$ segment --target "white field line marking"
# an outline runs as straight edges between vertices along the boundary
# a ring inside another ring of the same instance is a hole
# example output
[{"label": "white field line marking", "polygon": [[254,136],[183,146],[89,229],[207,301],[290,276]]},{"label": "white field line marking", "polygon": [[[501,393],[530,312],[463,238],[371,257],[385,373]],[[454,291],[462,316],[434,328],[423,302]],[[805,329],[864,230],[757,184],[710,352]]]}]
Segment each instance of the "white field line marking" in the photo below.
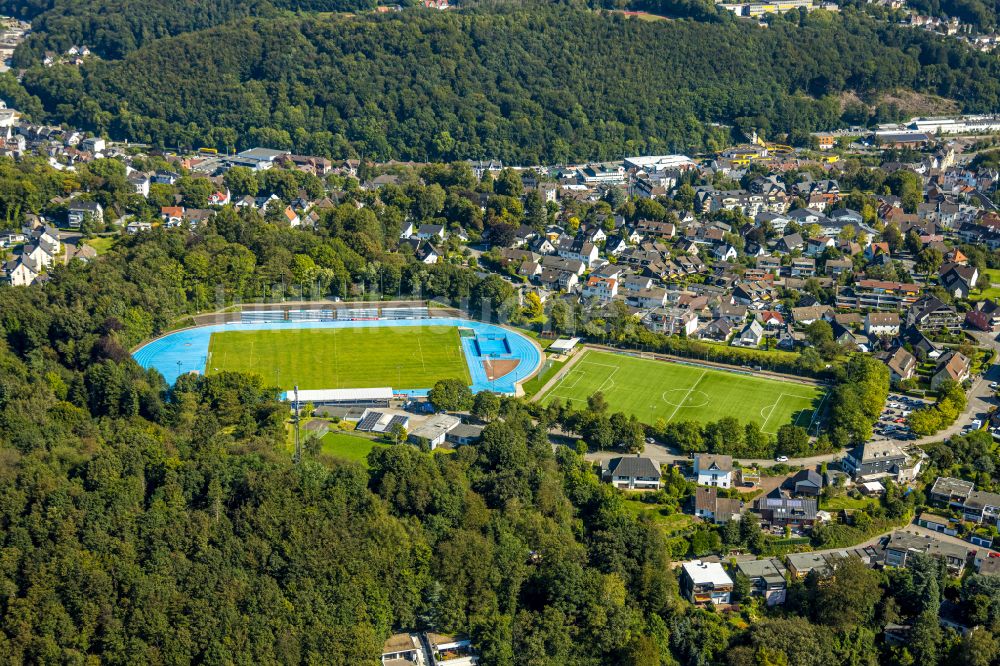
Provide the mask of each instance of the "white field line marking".
[{"label": "white field line marking", "polygon": [[673,419],[677,412],[697,386],[708,371],[704,370],[703,372],[696,381],[687,391],[667,420],[668,424]]},{"label": "white field line marking", "polygon": [[[809,397],[781,392],[778,396],[774,403],[770,406],[770,410],[767,417],[761,426],[761,431],[768,434],[776,434],[776,430],[772,431],[765,428],[773,416],[779,404],[783,398],[807,399]],[[799,421],[796,418],[796,423]]]}]

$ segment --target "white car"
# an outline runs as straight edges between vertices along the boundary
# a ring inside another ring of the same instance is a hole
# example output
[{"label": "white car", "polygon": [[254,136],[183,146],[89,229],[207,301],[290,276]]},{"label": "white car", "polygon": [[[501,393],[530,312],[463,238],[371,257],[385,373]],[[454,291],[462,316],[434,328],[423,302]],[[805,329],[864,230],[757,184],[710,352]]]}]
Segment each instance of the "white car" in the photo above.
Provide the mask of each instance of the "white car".
[{"label": "white car", "polygon": [[989,385],[990,389],[991,389],[995,390],[999,388],[1000,388],[1000,383],[994,382],[993,382]]},{"label": "white car", "polygon": [[782,463],[786,462],[790,459],[786,456],[781,455],[783,456],[779,456],[776,458],[776,462]]}]

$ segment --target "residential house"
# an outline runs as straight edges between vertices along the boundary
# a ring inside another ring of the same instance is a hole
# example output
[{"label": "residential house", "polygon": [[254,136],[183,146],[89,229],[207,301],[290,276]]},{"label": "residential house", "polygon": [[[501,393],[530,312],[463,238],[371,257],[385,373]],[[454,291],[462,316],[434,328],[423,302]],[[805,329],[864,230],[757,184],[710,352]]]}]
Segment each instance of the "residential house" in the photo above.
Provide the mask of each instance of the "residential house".
[{"label": "residential house", "polygon": [[942,383],[948,380],[954,381],[960,384],[964,382],[969,377],[971,365],[971,361],[961,353],[956,351],[949,351],[939,358],[935,372],[931,378],[931,388],[935,390],[939,388]]},{"label": "residential house", "polygon": [[845,258],[843,259],[831,259],[826,261],[824,269],[827,275],[835,278],[845,273],[849,273],[853,271],[853,261],[849,258]]},{"label": "residential house", "polygon": [[788,571],[778,558],[769,558],[768,559],[752,560],[737,562],[736,569],[749,580],[751,588],[751,595],[762,597],[765,601],[766,606],[770,607],[783,604],[786,600],[787,580]]},{"label": "residential house", "polygon": [[643,316],[642,323],[650,330],[668,335],[678,335],[689,336],[694,334],[698,325],[698,317],[692,310],[675,307],[658,307],[649,311]]},{"label": "residential house", "polygon": [[385,642],[382,649],[381,662],[384,666],[431,666],[428,661],[423,643],[420,637],[416,634],[401,633],[390,636]]},{"label": "residential house", "polygon": [[88,218],[93,219],[94,223],[98,225],[103,224],[104,218],[104,211],[102,206],[98,202],[88,201],[74,201],[69,205],[67,217],[67,227],[75,229],[79,229]]},{"label": "residential house", "polygon": [[833,570],[830,562],[822,553],[808,552],[803,553],[791,553],[785,556],[785,560],[788,566],[788,570],[792,577],[796,579],[804,579],[811,571],[816,571],[821,575],[827,575]]},{"label": "residential house", "polygon": [[734,520],[739,520],[741,516],[742,503],[739,499],[731,498],[718,498],[718,488],[714,487],[697,486],[693,499],[695,515],[703,520],[716,524],[722,524]]},{"label": "residential house", "polygon": [[697,338],[719,341],[727,341],[734,329],[732,322],[725,318],[720,317],[708,323],[699,331],[697,331]]},{"label": "residential house", "polygon": [[603,277],[595,275],[590,275],[582,290],[582,296],[585,298],[595,298],[604,303],[611,301],[618,293],[618,280],[611,277]]},{"label": "residential house", "polygon": [[889,369],[891,381],[896,383],[907,380],[913,377],[918,365],[917,361],[914,355],[900,345],[893,350],[879,353],[877,357],[885,363]]},{"label": "residential house", "polygon": [[290,227],[294,228],[300,226],[301,222],[301,219],[296,211],[290,206],[286,206],[283,212],[283,219],[287,222]]},{"label": "residential house", "polygon": [[794,495],[805,495],[814,497],[819,495],[822,489],[822,478],[818,472],[810,469],[803,469],[796,473],[789,481],[793,489]]},{"label": "residential house", "polygon": [[3,266],[3,271],[0,271],[0,277],[12,286],[27,286],[32,284],[39,276],[39,272],[35,270],[27,263],[19,257],[7,261]]},{"label": "residential house", "polygon": [[588,267],[598,258],[599,254],[598,248],[594,243],[587,240],[582,235],[575,238],[564,237],[559,239],[555,246],[558,256],[566,259],[579,261]]},{"label": "residential house", "polygon": [[836,298],[836,307],[848,309],[869,309],[895,311],[915,303],[921,291],[921,287],[915,284],[880,280],[864,279],[839,289]]},{"label": "residential house", "polygon": [[803,247],[804,243],[802,236],[798,232],[790,234],[780,239],[777,245],[779,251],[787,253]]},{"label": "residential house", "polygon": [[682,588],[692,603],[698,604],[707,603],[728,605],[730,602],[733,582],[720,563],[714,562],[705,562],[698,560],[683,563],[682,572]]},{"label": "residential house", "polygon": [[146,221],[132,220],[125,226],[126,234],[133,235],[143,232],[150,231],[152,228],[152,224]]},{"label": "residential house", "polygon": [[921,330],[937,331],[942,329],[955,332],[960,330],[963,319],[952,306],[946,304],[935,297],[927,295],[921,298],[913,303],[906,315],[906,325]]},{"label": "residential house", "polygon": [[676,231],[675,226],[671,223],[651,220],[639,220],[635,227],[636,231],[643,235],[658,238],[667,239],[674,238]]},{"label": "residential house", "polygon": [[997,519],[1000,514],[1000,495],[990,492],[974,490],[969,495],[963,503],[961,510],[964,518],[968,520],[980,523],[989,522],[987,523],[997,524]]},{"label": "residential house", "polygon": [[146,174],[137,171],[129,174],[128,181],[134,193],[146,198],[149,197],[151,180]]},{"label": "residential house", "polygon": [[616,488],[632,490],[657,490],[660,486],[661,473],[659,464],[650,458],[637,456],[625,456],[612,458],[602,466],[602,477]]},{"label": "residential house", "polygon": [[795,277],[812,277],[816,275],[816,262],[814,258],[803,257],[791,260],[790,274]]},{"label": "residential house", "polygon": [[878,475],[898,475],[899,471],[906,467],[908,460],[907,456],[897,443],[888,440],[884,441],[870,441],[859,445],[848,451],[842,462],[843,469],[856,478]]},{"label": "residential house", "polygon": [[763,340],[764,334],[764,330],[760,323],[755,318],[747,323],[739,333],[735,336],[731,342],[732,346],[737,346],[751,348],[755,348],[759,346]]},{"label": "residential house", "polygon": [[414,250],[414,257],[420,262],[427,265],[436,264],[442,255],[436,247],[431,243],[427,241],[421,241]]},{"label": "residential house", "polygon": [[928,497],[930,501],[946,506],[959,508],[963,507],[970,494],[974,491],[974,483],[961,479],[939,476],[935,481],[929,492]]},{"label": "residential house", "polygon": [[416,233],[416,237],[422,240],[440,241],[445,239],[445,229],[443,225],[435,224],[421,224]]},{"label": "residential house", "polygon": [[[629,292],[626,298],[628,304],[641,309],[658,308],[664,305],[667,301],[667,291],[665,288],[656,286],[646,286],[634,289]],[[640,277],[637,279],[641,280],[644,278]]]},{"label": "residential house", "polygon": [[898,313],[892,312],[870,312],[865,315],[864,326],[864,330],[867,335],[875,337],[895,336],[899,333],[901,321]]},{"label": "residential house", "polygon": [[732,457],[727,455],[719,455],[699,453],[694,455],[694,474],[696,478],[696,484],[701,485],[728,488],[733,487],[733,476]]},{"label": "residential house", "polygon": [[779,489],[775,490],[765,496],[757,498],[754,503],[753,511],[761,516],[762,520],[772,526],[811,527],[817,519],[817,503],[815,499],[807,498],[792,498]]},{"label": "residential house", "polygon": [[957,575],[961,574],[969,559],[972,549],[928,535],[911,533],[906,531],[898,531],[891,534],[885,547],[884,562],[886,566],[905,568],[908,564],[912,555],[919,553],[942,559],[945,563],[950,573]]},{"label": "residential house", "polygon": [[833,309],[827,305],[814,305],[816,306],[794,307],[791,312],[793,321],[799,325],[806,326],[818,320],[832,320],[833,316]]},{"label": "residential house", "polygon": [[168,207],[161,207],[161,212],[160,216],[167,227],[173,227],[178,226],[183,222],[184,216],[184,208],[179,206],[170,206]]},{"label": "residential house", "polygon": [[231,202],[231,195],[230,191],[227,187],[226,189],[213,192],[209,197],[208,201],[209,205],[220,206],[225,206]]}]

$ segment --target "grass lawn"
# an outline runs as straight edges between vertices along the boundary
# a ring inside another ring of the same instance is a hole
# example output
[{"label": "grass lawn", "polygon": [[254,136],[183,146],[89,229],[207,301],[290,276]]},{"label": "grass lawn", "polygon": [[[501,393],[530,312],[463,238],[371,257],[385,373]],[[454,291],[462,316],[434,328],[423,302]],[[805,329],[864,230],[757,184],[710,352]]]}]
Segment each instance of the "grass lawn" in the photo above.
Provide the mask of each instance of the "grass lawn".
[{"label": "grass lawn", "polygon": [[632,357],[613,353],[588,350],[585,355],[542,399],[547,404],[555,397],[572,400],[576,406],[584,405],[588,396],[598,391],[602,391],[611,411],[622,411],[636,416],[645,423],[654,424],[659,417],[667,421],[688,421],[711,422],[726,416],[758,423],[765,432],[776,433],[780,426],[790,423],[808,426],[824,395],[823,388],[697,366]]},{"label": "grass lawn", "polygon": [[657,504],[647,503],[637,499],[626,499],[624,502],[626,510],[637,518],[645,516],[655,523],[663,527],[668,533],[673,534],[685,531],[695,520],[693,516],[679,512],[668,514],[663,511],[663,507]]},{"label": "grass lawn", "polygon": [[[978,290],[969,294],[969,300],[974,301],[990,299],[995,299],[1000,297],[1000,269],[983,269],[978,279],[977,284]],[[993,285],[999,285],[994,287]]]},{"label": "grass lawn", "polygon": [[557,361],[545,360],[540,371],[531,379],[521,384],[526,396],[532,396],[536,393],[565,365],[566,361]]},{"label": "grass lawn", "polygon": [[838,511],[842,509],[853,510],[862,509],[871,504],[875,503],[875,500],[868,498],[863,498],[857,499],[845,494],[833,497],[827,500],[820,500],[820,509],[828,511]]},{"label": "grass lawn", "polygon": [[330,432],[321,438],[321,453],[343,460],[360,463],[367,467],[366,457],[371,450],[377,447],[386,446],[369,439],[340,432]]},{"label": "grass lawn", "polygon": [[320,328],[221,332],[211,334],[206,372],[237,371],[257,373],[272,385],[290,390],[296,384],[302,389],[364,388],[390,386],[396,389],[430,389],[439,379],[458,378],[469,384],[471,379],[459,338],[458,328],[450,326],[404,327]]},{"label": "grass lawn", "polygon": [[103,237],[94,237],[86,240],[85,244],[93,248],[98,254],[98,255],[106,253],[117,240],[117,236],[107,236]]}]

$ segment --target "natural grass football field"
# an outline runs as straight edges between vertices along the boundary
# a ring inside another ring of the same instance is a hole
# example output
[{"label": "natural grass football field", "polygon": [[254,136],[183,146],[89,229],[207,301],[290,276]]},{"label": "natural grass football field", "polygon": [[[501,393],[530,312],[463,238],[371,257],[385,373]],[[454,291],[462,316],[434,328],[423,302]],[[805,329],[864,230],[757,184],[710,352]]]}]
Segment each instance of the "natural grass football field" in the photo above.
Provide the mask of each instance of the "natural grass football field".
[{"label": "natural grass football field", "polygon": [[776,433],[780,426],[790,423],[808,426],[823,396],[822,388],[696,366],[631,357],[612,353],[589,350],[541,400],[547,405],[555,397],[572,400],[577,407],[585,406],[587,397],[597,391],[602,391],[611,410],[634,414],[644,423],[653,424],[661,417],[666,421],[690,421],[711,422],[726,416],[758,423],[765,432]]},{"label": "natural grass football field", "polygon": [[457,378],[471,384],[471,379],[459,338],[458,329],[452,326],[392,326],[388,327],[322,328],[217,332],[211,335],[206,373],[210,374],[225,371],[240,371],[260,374],[267,383],[287,390],[296,385],[301,389],[367,388],[387,386],[398,389],[429,389],[440,379]]}]

